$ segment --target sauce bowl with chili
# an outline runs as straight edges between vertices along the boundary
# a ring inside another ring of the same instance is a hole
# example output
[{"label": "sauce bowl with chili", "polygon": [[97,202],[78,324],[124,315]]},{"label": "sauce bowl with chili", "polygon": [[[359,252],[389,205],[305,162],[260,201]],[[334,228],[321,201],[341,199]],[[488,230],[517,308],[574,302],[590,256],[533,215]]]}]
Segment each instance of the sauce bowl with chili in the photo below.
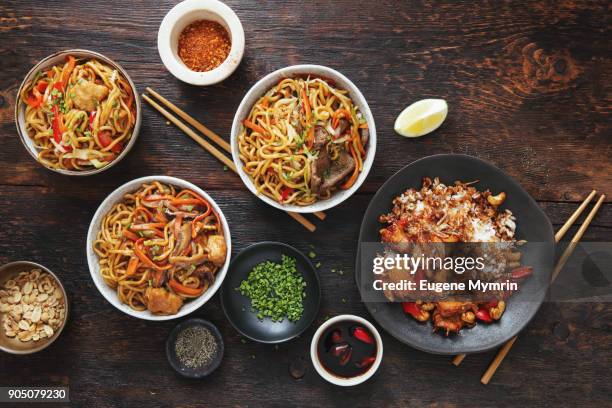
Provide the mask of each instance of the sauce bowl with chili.
[{"label": "sauce bowl with chili", "polygon": [[360,384],[369,379],[377,370],[382,360],[383,354],[383,347],[382,340],[378,331],[370,322],[358,316],[352,315],[340,315],[328,320],[318,328],[312,339],[310,351],[312,362],[319,375],[329,382],[339,386],[352,386]]},{"label": "sauce bowl with chili", "polygon": [[159,54],[165,66],[174,76],[182,81],[193,85],[204,86],[216,84],[222,81],[232,74],[240,63],[244,53],[245,43],[245,37],[243,27],[238,17],[230,7],[217,0],[186,0],[173,7],[164,18],[159,28],[157,41]]}]

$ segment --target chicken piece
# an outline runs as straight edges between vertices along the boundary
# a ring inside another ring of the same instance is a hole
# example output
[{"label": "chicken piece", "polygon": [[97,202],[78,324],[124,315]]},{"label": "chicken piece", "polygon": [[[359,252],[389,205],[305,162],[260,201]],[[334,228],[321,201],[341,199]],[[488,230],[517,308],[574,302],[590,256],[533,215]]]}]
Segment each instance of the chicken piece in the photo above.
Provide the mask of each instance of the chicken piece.
[{"label": "chicken piece", "polygon": [[208,239],[207,245],[209,260],[215,265],[219,267],[223,265],[225,261],[227,249],[224,237],[220,235],[211,235]]},{"label": "chicken piece", "polygon": [[443,317],[437,309],[433,315],[434,331],[438,329],[444,330],[446,335],[448,336],[450,332],[458,333],[461,329],[466,323],[462,319],[460,314],[456,314],[449,317]]},{"label": "chicken piece", "polygon": [[411,242],[408,236],[404,230],[406,222],[402,220],[395,222],[387,227],[380,230],[381,239],[383,243],[387,243],[391,249],[400,252],[407,252],[410,246]]},{"label": "chicken piece", "polygon": [[74,95],[73,101],[77,108],[87,111],[94,111],[102,100],[108,95],[108,88],[105,86],[96,84],[90,81],[83,81],[73,87]]},{"label": "chicken piece", "polygon": [[460,316],[464,312],[474,309],[474,304],[470,302],[449,301],[437,302],[437,309],[441,316],[445,318],[459,314]]},{"label": "chicken piece", "polygon": [[155,314],[170,315],[176,314],[183,304],[182,298],[172,293],[163,288],[155,288],[149,287],[145,293],[147,300],[147,306],[148,310]]}]

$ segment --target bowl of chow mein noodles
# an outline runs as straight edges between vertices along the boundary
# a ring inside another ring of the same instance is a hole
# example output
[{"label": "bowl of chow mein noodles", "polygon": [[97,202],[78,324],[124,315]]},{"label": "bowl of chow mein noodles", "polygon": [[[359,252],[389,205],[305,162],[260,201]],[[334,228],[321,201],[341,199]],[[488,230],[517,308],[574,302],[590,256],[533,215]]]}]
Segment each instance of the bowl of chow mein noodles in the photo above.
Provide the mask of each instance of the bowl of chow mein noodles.
[{"label": "bowl of chow mein noodles", "polygon": [[364,181],[373,163],[376,147],[376,131],[373,116],[364,97],[356,86],[344,75],[330,68],[317,65],[294,65],[272,72],[256,83],[244,97],[234,117],[231,134],[232,157],[241,178],[249,190],[265,202],[277,208],[294,212],[309,213],[326,210],[339,204],[352,195]]},{"label": "bowl of chow mein noodles", "polygon": [[92,220],[88,231],[86,253],[91,276],[100,293],[114,306],[128,315],[147,320],[167,320],[182,317],[196,310],[207,302],[220,287],[226,275],[231,253],[231,239],[228,224],[221,210],[208,194],[193,184],[178,178],[165,176],[149,176],[130,181],[118,188],[107,197],[98,208]]},{"label": "bowl of chow mein noodles", "polygon": [[98,173],[109,168],[121,160],[135,143],[141,124],[141,106],[134,84],[123,68],[108,58],[94,51],[71,49],[50,55],[34,66],[26,76],[18,91],[15,115],[16,124],[21,141],[34,159],[47,168],[62,174],[83,176]]}]

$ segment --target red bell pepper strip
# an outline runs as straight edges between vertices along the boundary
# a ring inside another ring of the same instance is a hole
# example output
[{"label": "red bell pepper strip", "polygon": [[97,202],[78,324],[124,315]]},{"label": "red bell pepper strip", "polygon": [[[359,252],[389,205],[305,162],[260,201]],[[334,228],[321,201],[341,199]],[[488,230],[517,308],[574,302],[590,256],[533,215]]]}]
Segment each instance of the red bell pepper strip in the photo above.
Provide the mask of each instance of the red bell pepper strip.
[{"label": "red bell pepper strip", "polygon": [[58,105],[54,105],[52,109],[53,113],[53,120],[52,124],[53,134],[54,139],[57,144],[61,144],[62,138],[63,129],[62,128],[63,116],[59,109]]},{"label": "red bell pepper strip", "polygon": [[522,266],[524,267],[519,267],[511,271],[511,277],[514,279],[523,279],[532,274],[533,270],[533,267],[529,266]]},{"label": "red bell pepper strip", "polygon": [[354,337],[363,342],[369,344],[373,344],[373,340],[369,333],[364,329],[361,327],[355,327],[353,334]]},{"label": "red bell pepper strip", "polygon": [[[110,135],[110,132],[106,131],[103,131],[98,133],[98,138],[100,142],[100,144],[104,147],[108,147],[113,141],[113,140]],[[111,149],[111,151],[115,153],[119,153],[122,149],[122,144],[118,141]]]},{"label": "red bell pepper strip", "polygon": [[402,307],[404,312],[411,315],[416,319],[418,320],[422,315],[422,311],[421,310],[415,302],[402,302]]},{"label": "red bell pepper strip", "polygon": [[488,310],[484,308],[480,308],[475,314],[476,318],[486,323],[490,323],[493,321]]},{"label": "red bell pepper strip", "polygon": [[366,357],[360,362],[355,363],[358,368],[364,368],[369,366],[375,362],[376,358],[374,357]]},{"label": "red bell pepper strip", "polygon": [[294,191],[294,189],[290,187],[283,187],[281,190],[281,201],[285,202]]}]

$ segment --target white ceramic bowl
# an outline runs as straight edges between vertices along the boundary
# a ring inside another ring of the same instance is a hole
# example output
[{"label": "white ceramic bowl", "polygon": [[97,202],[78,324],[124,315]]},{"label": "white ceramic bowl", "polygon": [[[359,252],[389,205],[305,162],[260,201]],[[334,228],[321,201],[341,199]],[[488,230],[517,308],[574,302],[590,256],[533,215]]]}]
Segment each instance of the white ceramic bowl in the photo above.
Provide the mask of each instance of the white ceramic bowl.
[{"label": "white ceramic bowl", "polygon": [[[328,67],[317,65],[293,65],[270,73],[257,82],[248,92],[243,99],[234,117],[231,132],[231,140],[232,156],[240,177],[249,190],[265,202],[272,206],[282,210],[301,213],[311,213],[319,211],[323,211],[336,206],[344,201],[357,191],[365,180],[372,166],[375,157],[377,140],[374,119],[366,100],[355,84],[338,71]],[[283,78],[291,77],[304,74],[325,77],[335,81],[337,87],[348,90],[350,97],[365,117],[368,123],[370,135],[367,150],[366,158],[363,164],[363,168],[356,181],[349,189],[336,191],[329,199],[321,200],[307,206],[301,206],[289,204],[282,204],[273,199],[258,193],[250,177],[243,169],[243,164],[239,157],[238,136],[243,127],[242,121],[247,118],[256,101]]]},{"label": "white ceramic bowl", "polygon": [[[157,321],[177,319],[193,312],[206,303],[216,292],[220,287],[226,275],[231,256],[231,238],[228,223],[222,211],[212,198],[205,192],[194,184],[178,178],[167,176],[147,176],[130,181],[113,191],[99,206],[90,224],[87,236],[86,251],[88,264],[91,276],[98,290],[114,307],[127,314],[140,319]],[[126,304],[120,302],[115,290],[108,286],[100,274],[99,261],[97,254],[93,250],[93,244],[99,231],[101,222],[113,205],[120,201],[126,193],[135,191],[144,183],[149,183],[155,180],[165,184],[170,184],[183,189],[190,189],[199,194],[209,202],[217,213],[222,223],[227,249],[227,256],[224,264],[217,273],[214,284],[203,294],[199,297],[185,303],[176,315],[156,315],[147,310],[143,311],[135,311]]]},{"label": "white ceramic bowl", "polygon": [[[230,7],[217,0],[186,0],[173,7],[164,18],[159,29],[157,43],[160,56],[164,65],[176,78],[193,85],[203,86],[215,84],[222,81],[232,74],[240,63],[244,53],[245,43],[245,37],[242,25],[238,17]],[[220,65],[212,70],[204,72],[197,72],[190,69],[184,64],[178,54],[178,41],[181,33],[185,27],[197,20],[210,20],[220,23],[227,31],[231,41],[231,48],[227,59]]]},{"label": "white ceramic bowl", "polygon": [[61,169],[48,169],[65,175],[76,176],[85,176],[99,173],[108,169],[120,162],[128,153],[135,143],[140,130],[142,117],[141,104],[135,85],[125,70],[117,63],[102,54],[92,51],[81,49],[70,49],[55,53],[45,58],[39,62],[28,72],[20,86],[17,95],[17,101],[15,111],[15,120],[18,133],[22,142],[30,154],[36,161],[42,165],[38,160],[38,149],[34,146],[34,141],[30,138],[26,129],[25,120],[25,104],[20,97],[22,89],[36,74],[40,70],[45,70],[56,65],[64,63],[67,56],[71,55],[77,58],[91,58],[102,62],[116,69],[128,82],[134,95],[134,99],[136,110],[136,121],[132,132],[132,136],[117,158],[107,165],[101,168],[78,171]]},{"label": "white ceramic bowl", "polygon": [[[328,320],[319,327],[315,333],[311,342],[310,353],[313,364],[316,370],[324,379],[333,384],[340,386],[352,386],[360,384],[372,377],[379,367],[381,363],[383,355],[383,345],[381,337],[376,328],[368,321],[358,316],[346,314],[334,317]],[[357,323],[366,327],[374,335],[377,346],[377,352],[375,361],[369,369],[364,373],[356,377],[348,378],[339,377],[333,375],[323,367],[318,357],[317,346],[320,338],[326,329],[335,323],[348,320]]]}]

